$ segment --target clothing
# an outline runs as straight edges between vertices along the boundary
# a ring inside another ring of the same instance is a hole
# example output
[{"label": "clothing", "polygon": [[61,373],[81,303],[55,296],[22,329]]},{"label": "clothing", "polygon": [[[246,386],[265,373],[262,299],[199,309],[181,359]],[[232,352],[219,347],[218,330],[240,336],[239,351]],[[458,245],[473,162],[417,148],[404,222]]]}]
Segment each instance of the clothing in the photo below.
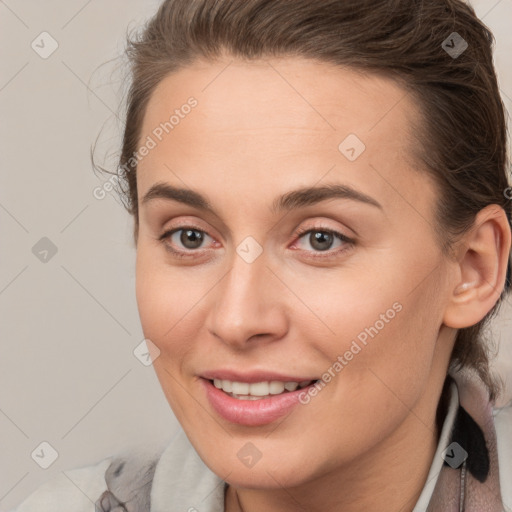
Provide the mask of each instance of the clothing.
[{"label": "clothing", "polygon": [[[189,442],[181,429],[161,453],[129,453],[124,456],[106,458],[95,465],[66,472],[40,487],[12,512],[224,512],[224,482],[206,467]],[[438,444],[424,488],[412,512],[500,512],[512,510],[512,405],[493,411],[485,395],[483,384],[472,372],[465,370],[452,375],[453,380],[449,384],[449,401]]]}]

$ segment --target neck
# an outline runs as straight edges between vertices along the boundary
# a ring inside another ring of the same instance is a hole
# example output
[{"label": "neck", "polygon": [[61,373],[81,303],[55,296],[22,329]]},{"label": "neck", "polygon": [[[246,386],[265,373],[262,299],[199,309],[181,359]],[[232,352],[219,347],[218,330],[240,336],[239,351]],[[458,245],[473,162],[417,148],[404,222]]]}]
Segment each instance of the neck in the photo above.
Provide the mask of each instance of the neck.
[{"label": "neck", "polygon": [[335,512],[353,512],[363,510],[395,511],[408,512],[412,511],[423,489],[438,443],[441,425],[446,413],[446,404],[445,393],[448,387],[440,385],[435,393],[425,394],[393,433],[350,464],[306,483],[300,487],[269,489],[228,488],[226,494],[226,512],[255,512],[263,510],[267,512],[295,512],[299,510],[329,510]]}]

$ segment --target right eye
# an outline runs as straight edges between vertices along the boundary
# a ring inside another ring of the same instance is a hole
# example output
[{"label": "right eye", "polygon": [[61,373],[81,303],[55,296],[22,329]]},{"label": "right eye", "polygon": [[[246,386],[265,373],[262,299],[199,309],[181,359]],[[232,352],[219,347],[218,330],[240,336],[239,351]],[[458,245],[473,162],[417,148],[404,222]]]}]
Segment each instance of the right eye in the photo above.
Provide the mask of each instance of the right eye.
[{"label": "right eye", "polygon": [[179,228],[174,228],[163,233],[159,238],[159,239],[170,253],[180,258],[195,257],[193,253],[198,250],[207,238],[214,239],[205,232],[193,226],[183,226]]}]

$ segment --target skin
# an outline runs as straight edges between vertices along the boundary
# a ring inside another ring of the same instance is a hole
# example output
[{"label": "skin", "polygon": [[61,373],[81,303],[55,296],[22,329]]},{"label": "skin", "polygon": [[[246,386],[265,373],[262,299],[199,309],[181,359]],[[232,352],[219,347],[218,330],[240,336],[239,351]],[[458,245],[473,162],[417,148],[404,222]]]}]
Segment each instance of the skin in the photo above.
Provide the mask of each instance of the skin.
[{"label": "skin", "polygon": [[[390,79],[298,58],[242,61],[227,57],[214,62],[197,62],[163,79],[150,97],[141,132],[141,142],[192,95],[199,104],[138,163],[139,220],[136,269],[136,295],[144,335],[161,350],[153,365],[168,402],[203,461],[228,484],[226,511],[298,511],[412,510],[425,483],[438,440],[435,415],[457,328],[477,323],[492,307],[504,282],[510,234],[503,209],[492,205],[478,214],[474,229],[454,248],[453,257],[443,254],[435,236],[434,207],[438,190],[411,157],[408,128],[417,115],[414,100]],[[349,348],[352,341],[397,302],[403,307],[309,404],[296,406],[287,417],[265,426],[249,427],[230,424],[211,408],[198,378],[203,371],[221,368],[267,370],[320,377]],[[346,198],[335,198],[287,212],[272,213],[270,207],[275,198],[301,186],[346,184],[377,200],[381,208]],[[191,189],[207,197],[216,215],[166,198],[142,202],[142,198],[157,181]],[[308,234],[297,237],[297,228],[335,230],[355,240],[353,244],[334,239],[328,251],[319,250]],[[165,231],[191,226],[205,234],[201,246],[180,243],[180,232],[164,240],[157,240]],[[337,148],[349,133],[356,133],[367,149],[352,163]],[[248,235],[254,238],[264,251],[253,263],[246,263],[235,250]],[[245,467],[236,454],[250,440],[263,455],[253,468]],[[188,255],[180,260],[166,249],[166,244]]]}]

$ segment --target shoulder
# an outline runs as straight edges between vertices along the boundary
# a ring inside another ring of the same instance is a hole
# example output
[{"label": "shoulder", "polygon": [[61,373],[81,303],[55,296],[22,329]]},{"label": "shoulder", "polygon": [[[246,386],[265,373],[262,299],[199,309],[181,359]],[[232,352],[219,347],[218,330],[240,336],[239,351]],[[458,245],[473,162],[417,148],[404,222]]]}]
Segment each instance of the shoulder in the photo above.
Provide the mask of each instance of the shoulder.
[{"label": "shoulder", "polygon": [[130,510],[139,511],[148,510],[153,475],[162,450],[162,443],[151,443],[125,447],[115,454],[101,460],[96,464],[82,467],[62,472],[38,488],[15,509],[10,512],[86,512],[97,512],[97,510],[110,510],[121,503],[130,505]]},{"label": "shoulder", "polygon": [[34,491],[15,509],[10,512],[70,512],[95,512],[95,502],[98,498],[107,488],[105,478],[105,474],[112,461],[112,457],[108,457],[93,465],[63,471],[43,484]]},{"label": "shoulder", "polygon": [[503,502],[510,506],[512,503],[512,417],[512,404],[507,406],[493,410],[497,441],[497,447],[501,490]]}]

